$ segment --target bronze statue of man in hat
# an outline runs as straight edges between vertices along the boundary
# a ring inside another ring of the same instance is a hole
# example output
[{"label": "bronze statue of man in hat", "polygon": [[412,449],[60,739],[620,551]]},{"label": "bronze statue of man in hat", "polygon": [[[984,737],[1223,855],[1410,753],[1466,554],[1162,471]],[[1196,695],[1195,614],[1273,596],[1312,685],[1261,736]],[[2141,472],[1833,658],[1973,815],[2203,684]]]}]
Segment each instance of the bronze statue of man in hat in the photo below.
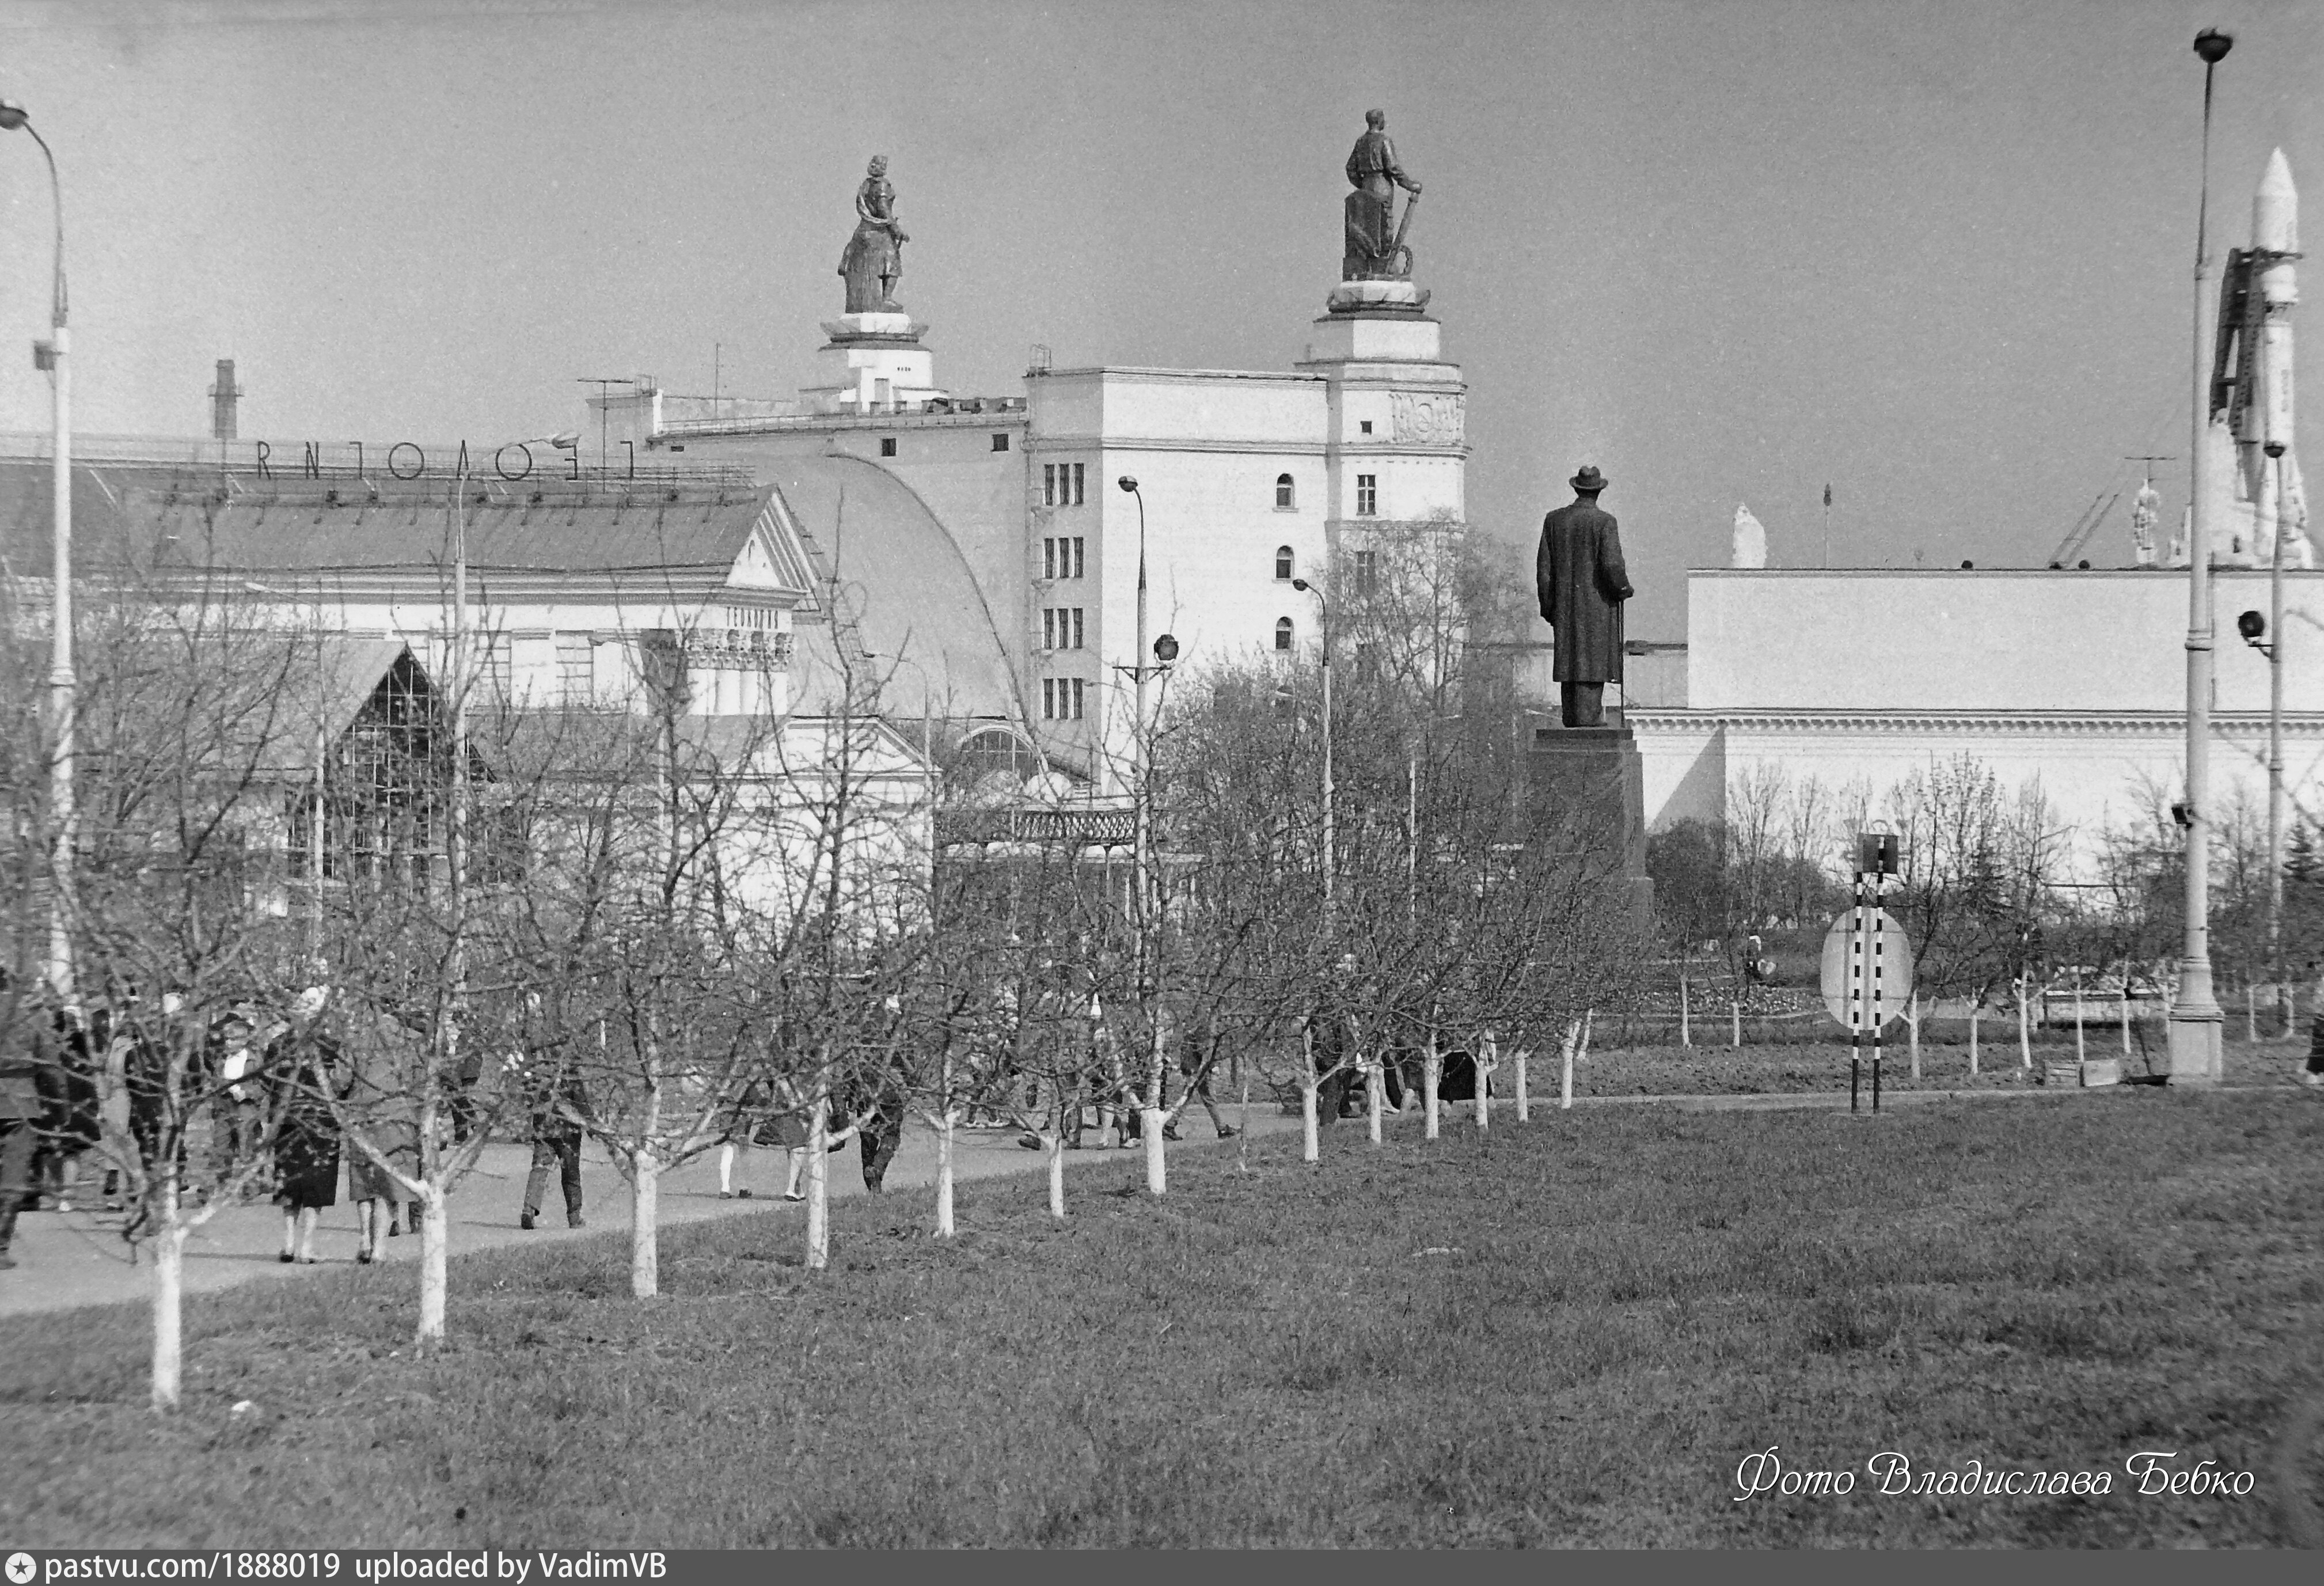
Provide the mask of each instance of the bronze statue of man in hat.
[{"label": "bronze statue of man in hat", "polygon": [[1588,465],[1570,481],[1578,499],[1545,515],[1537,557],[1537,589],[1541,615],[1554,630],[1554,678],[1561,685],[1562,721],[1569,728],[1602,726],[1604,685],[1623,679],[1622,604],[1635,593],[1626,575],[1616,519],[1598,506],[1598,497],[1609,483],[1594,465]]}]

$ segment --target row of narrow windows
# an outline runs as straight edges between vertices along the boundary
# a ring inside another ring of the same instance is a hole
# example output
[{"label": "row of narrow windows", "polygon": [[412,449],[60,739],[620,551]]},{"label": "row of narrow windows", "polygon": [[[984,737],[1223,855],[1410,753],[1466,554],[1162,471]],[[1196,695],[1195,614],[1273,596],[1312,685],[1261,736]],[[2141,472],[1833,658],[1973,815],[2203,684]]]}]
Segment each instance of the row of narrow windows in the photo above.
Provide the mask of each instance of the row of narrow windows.
[{"label": "row of narrow windows", "polygon": [[[1370,549],[1358,549],[1352,553],[1351,567],[1352,592],[1359,595],[1370,595],[1376,593],[1378,581],[1377,553]],[[1290,546],[1278,546],[1275,557],[1275,579],[1279,582],[1290,582],[1296,575],[1295,552]]]}]

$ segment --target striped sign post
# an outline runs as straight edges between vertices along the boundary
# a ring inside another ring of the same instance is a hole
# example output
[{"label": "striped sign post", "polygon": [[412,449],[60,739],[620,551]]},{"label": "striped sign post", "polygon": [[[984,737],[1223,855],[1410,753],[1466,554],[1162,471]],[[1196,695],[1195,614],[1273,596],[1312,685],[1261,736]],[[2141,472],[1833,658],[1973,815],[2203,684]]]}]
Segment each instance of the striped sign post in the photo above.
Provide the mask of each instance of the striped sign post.
[{"label": "striped sign post", "polygon": [[1894,834],[1876,830],[1858,836],[1855,868],[1853,904],[1848,919],[1835,922],[1826,937],[1822,957],[1822,990],[1827,1009],[1850,1033],[1850,1111],[1859,1111],[1863,1065],[1870,1062],[1873,1112],[1879,1111],[1885,1025],[1901,1013],[1912,988],[1913,968],[1909,948],[1897,924],[1886,915],[1882,906],[1886,879],[1897,873],[1897,843]]}]

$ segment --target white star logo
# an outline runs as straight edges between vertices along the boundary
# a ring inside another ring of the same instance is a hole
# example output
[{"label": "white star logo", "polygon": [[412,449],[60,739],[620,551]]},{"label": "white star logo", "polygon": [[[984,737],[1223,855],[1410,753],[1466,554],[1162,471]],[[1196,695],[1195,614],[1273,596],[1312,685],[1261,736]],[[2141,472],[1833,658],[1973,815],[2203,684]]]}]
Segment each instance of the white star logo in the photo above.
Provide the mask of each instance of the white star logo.
[{"label": "white star logo", "polygon": [[14,1586],[25,1586],[32,1581],[37,1572],[36,1562],[29,1553],[19,1551],[10,1554],[6,1561],[5,1571],[7,1580]]}]

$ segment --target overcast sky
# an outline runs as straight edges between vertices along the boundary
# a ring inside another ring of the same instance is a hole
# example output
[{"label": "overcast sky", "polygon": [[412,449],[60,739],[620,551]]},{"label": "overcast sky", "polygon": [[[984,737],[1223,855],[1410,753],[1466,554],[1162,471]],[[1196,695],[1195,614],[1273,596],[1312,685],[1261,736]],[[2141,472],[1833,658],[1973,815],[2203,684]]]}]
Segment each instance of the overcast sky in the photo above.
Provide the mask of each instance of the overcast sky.
[{"label": "overcast sky", "polygon": [[[1337,271],[1345,154],[1375,105],[1427,196],[1413,231],[1417,276],[1470,382],[1471,521],[1526,547],[1578,463],[1604,468],[1641,595],[1633,637],[1680,637],[1683,567],[1722,564],[1738,501],[1767,521],[1776,564],[1815,565],[1829,480],[1834,565],[2041,565],[2095,493],[2135,482],[2126,453],[2185,453],[2201,70],[2189,42],[2209,23],[2238,34],[2220,73],[2213,151],[2215,238],[2247,242],[2251,191],[2273,145],[2324,205],[2324,5],[2311,0],[1577,4],[741,4],[736,3],[0,4],[0,94],[26,105],[57,152],[65,189],[80,429],[200,435],[214,359],[238,359],[244,437],[493,440],[579,425],[580,376],[658,373],[668,390],[707,391],[718,344],[728,393],[788,395],[807,378],[865,159],[885,152],[910,239],[900,300],[930,326],[939,382],[962,394],[1014,392],[1035,343],[1056,361],[1279,369],[1299,357]],[[45,429],[48,387],[22,349],[46,324],[49,197],[35,148],[0,135],[0,429]],[[2324,477],[2324,416],[2311,401],[2301,427],[2310,471]],[[2128,559],[2125,500],[2092,549],[2104,563]],[[2175,523],[2184,463],[2159,469]]]}]

